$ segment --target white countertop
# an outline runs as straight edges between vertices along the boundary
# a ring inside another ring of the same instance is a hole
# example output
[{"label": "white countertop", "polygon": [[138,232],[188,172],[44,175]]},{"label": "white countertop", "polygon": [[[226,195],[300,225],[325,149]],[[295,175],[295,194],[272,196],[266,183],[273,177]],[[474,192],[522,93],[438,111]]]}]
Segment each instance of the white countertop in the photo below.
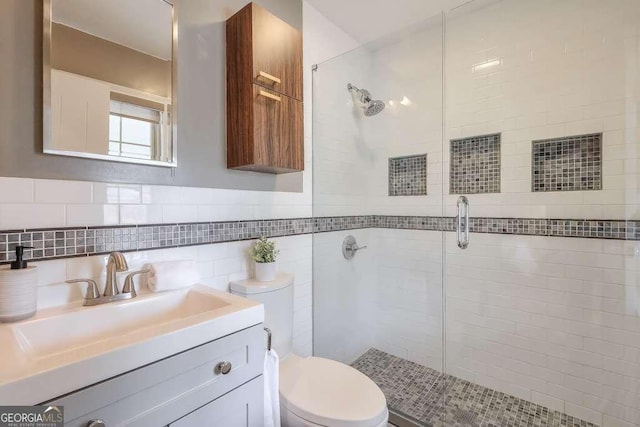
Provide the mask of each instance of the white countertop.
[{"label": "white countertop", "polygon": [[[262,305],[253,301],[198,285],[188,289],[164,293],[140,295],[134,299],[92,307],[83,307],[80,302],[40,311],[31,319],[9,324],[0,324],[0,405],[28,405],[39,404],[194,347],[263,322],[264,310]],[[201,305],[200,301],[210,299],[219,302],[218,306],[192,314],[175,304],[179,299],[186,300],[188,294],[190,306]],[[128,323],[128,315],[146,312],[138,325],[135,317],[130,328],[109,328],[109,316]],[[166,310],[166,314],[150,312],[149,307]],[[55,346],[58,339],[62,344]],[[42,335],[50,327],[51,331]]]}]

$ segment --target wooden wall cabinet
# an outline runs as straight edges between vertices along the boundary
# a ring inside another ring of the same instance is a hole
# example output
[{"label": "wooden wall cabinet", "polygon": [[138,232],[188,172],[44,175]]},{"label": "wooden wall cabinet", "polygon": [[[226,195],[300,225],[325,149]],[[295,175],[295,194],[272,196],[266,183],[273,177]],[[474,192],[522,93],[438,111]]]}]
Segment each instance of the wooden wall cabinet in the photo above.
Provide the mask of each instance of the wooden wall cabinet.
[{"label": "wooden wall cabinet", "polygon": [[286,173],[304,170],[302,33],[254,3],[250,3],[228,20],[226,24],[227,96],[227,168],[272,173]]}]

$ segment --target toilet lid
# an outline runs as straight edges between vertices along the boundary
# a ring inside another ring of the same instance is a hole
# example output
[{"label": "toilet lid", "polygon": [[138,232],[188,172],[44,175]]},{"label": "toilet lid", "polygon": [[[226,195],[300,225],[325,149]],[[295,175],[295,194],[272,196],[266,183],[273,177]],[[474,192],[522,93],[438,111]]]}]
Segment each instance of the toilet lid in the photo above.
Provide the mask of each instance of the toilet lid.
[{"label": "toilet lid", "polygon": [[284,362],[280,368],[280,397],[282,406],[299,417],[316,424],[339,427],[376,426],[385,421],[388,414],[385,396],[376,384],[365,375],[350,366],[332,360],[313,357]]}]

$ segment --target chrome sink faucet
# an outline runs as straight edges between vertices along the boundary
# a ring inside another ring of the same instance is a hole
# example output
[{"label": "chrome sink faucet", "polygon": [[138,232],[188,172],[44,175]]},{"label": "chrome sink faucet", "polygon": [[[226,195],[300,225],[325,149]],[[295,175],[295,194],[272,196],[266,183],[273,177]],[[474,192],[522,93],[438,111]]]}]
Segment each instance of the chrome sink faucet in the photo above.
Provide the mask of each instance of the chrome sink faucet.
[{"label": "chrome sink faucet", "polygon": [[108,258],[106,269],[107,269],[106,278],[106,282],[104,292],[104,297],[114,296],[120,293],[118,289],[116,272],[123,272],[128,270],[128,265],[126,259],[122,253],[118,252],[112,252]]},{"label": "chrome sink faucet", "polygon": [[126,278],[121,292],[118,287],[116,272],[123,272],[128,270],[128,265],[125,256],[119,252],[112,252],[108,257],[106,269],[106,281],[103,294],[101,294],[95,281],[91,279],[75,279],[65,281],[68,283],[87,283],[88,285],[83,304],[85,306],[92,306],[134,298],[137,296],[133,279],[135,275],[146,273],[150,271],[149,269],[140,270],[129,273]]}]

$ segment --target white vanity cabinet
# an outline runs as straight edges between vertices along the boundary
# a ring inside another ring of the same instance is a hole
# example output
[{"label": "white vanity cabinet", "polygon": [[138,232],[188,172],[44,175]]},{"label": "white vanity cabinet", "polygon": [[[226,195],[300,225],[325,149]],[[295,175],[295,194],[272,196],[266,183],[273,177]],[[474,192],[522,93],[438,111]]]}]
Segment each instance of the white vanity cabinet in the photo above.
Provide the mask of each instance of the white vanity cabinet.
[{"label": "white vanity cabinet", "polygon": [[240,387],[169,425],[169,427],[197,427],[204,426],[237,427],[242,426],[253,427],[262,425],[264,412],[262,400],[257,400],[258,395],[262,396],[263,390],[263,377],[259,377]]},{"label": "white vanity cabinet", "polygon": [[[172,427],[203,426],[222,426],[226,427],[245,426],[261,426],[263,415],[263,385],[264,335],[263,324],[254,326],[88,387],[45,403],[64,406],[65,426],[88,427],[95,420],[102,420],[105,427],[125,426]],[[231,363],[231,370],[221,369],[220,363]]]}]

